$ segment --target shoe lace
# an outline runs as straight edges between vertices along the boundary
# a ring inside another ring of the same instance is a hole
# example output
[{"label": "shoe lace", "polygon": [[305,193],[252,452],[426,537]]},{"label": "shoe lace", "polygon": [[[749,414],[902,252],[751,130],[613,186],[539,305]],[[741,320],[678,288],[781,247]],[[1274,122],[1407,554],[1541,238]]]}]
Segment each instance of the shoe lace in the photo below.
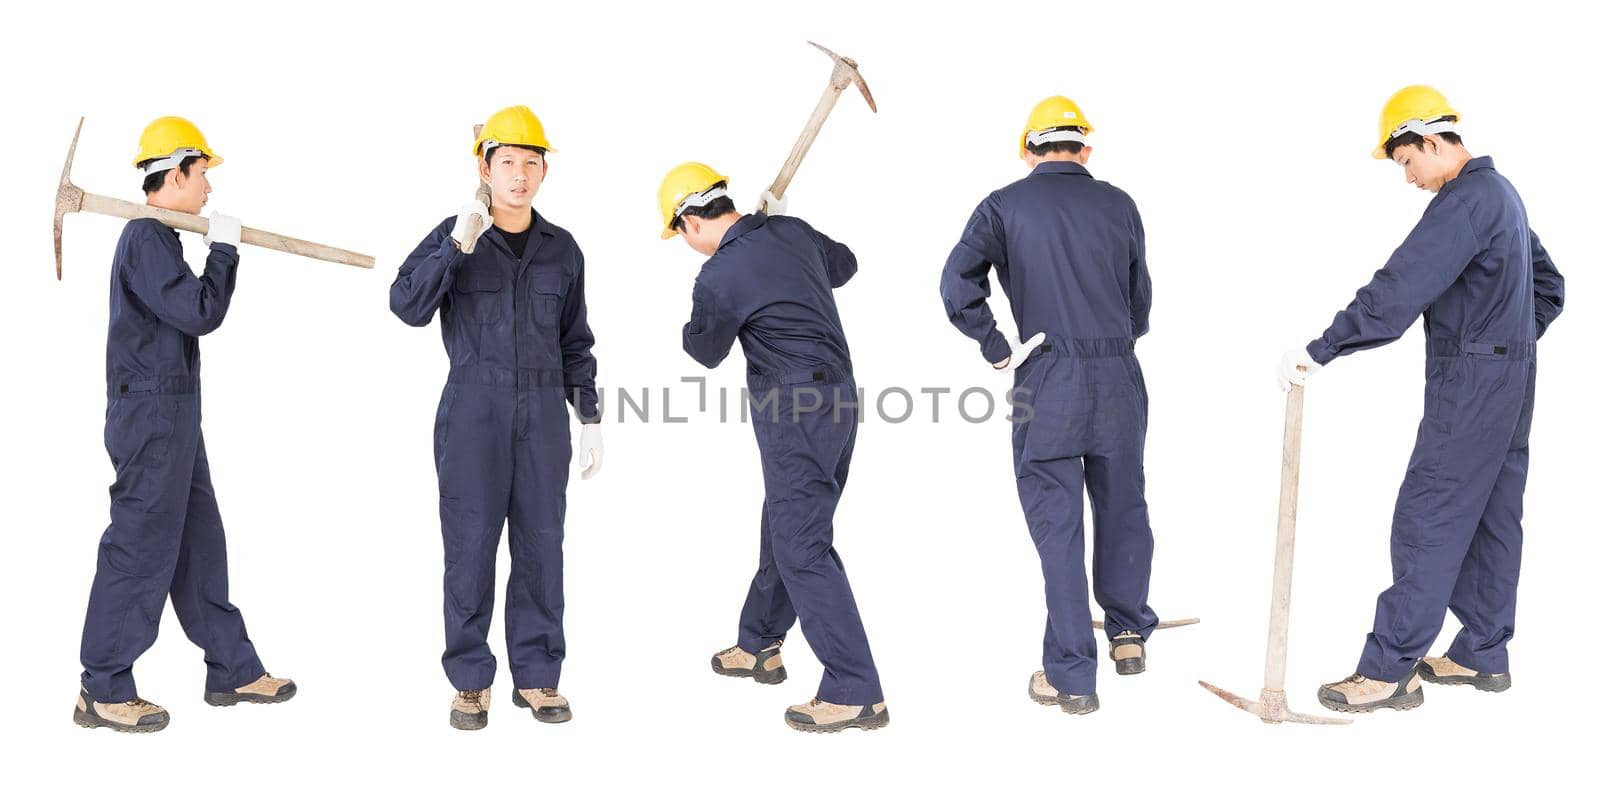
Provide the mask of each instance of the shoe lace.
[{"label": "shoe lace", "polygon": [[138,711],[142,711],[155,708],[153,704],[141,698],[136,697],[124,703],[131,710]]},{"label": "shoe lace", "polygon": [[552,698],[558,696],[557,690],[553,688],[538,688],[534,690],[540,693],[547,698]]},{"label": "shoe lace", "polygon": [[483,690],[474,690],[472,691],[462,691],[461,695],[464,702],[478,707],[481,709],[483,705],[482,700]]}]

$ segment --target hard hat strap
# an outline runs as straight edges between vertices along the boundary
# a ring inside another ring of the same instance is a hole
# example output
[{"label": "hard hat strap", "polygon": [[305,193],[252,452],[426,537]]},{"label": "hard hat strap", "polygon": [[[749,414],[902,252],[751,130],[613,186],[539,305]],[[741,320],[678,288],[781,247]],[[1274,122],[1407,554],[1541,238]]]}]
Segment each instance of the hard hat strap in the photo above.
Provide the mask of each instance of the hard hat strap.
[{"label": "hard hat strap", "polygon": [[165,157],[149,161],[144,168],[146,175],[179,167],[185,158],[192,157],[210,158],[202,151],[195,148],[179,148],[170,155]]},{"label": "hard hat strap", "polygon": [[1414,133],[1420,136],[1434,135],[1448,132],[1453,133],[1457,130],[1454,121],[1445,119],[1436,119],[1430,122],[1425,122],[1420,119],[1411,119],[1401,124],[1390,134],[1389,139],[1391,140],[1406,133]]},{"label": "hard hat strap", "polygon": [[702,208],[708,205],[713,201],[728,195],[726,188],[721,186],[708,189],[702,192],[692,193],[677,205],[674,211],[674,218],[682,215],[684,211],[690,208]]},{"label": "hard hat strap", "polygon": [[1079,130],[1074,130],[1070,127],[1059,127],[1038,131],[1030,131],[1027,135],[1026,140],[1029,146],[1040,146],[1048,143],[1059,142],[1071,142],[1086,143],[1086,134]]}]

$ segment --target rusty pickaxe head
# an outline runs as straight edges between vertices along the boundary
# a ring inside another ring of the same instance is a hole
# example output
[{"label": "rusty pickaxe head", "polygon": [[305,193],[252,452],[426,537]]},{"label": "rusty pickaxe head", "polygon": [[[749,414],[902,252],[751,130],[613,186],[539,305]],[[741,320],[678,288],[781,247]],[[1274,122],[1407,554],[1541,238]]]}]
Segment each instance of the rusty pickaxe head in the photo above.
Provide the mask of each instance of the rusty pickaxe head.
[{"label": "rusty pickaxe head", "polygon": [[72,182],[70,176],[76,148],[84,119],[81,117],[71,143],[58,187],[54,215],[54,245],[56,274],[59,282],[62,277],[62,243],[63,219],[66,214],[78,212],[82,209],[84,192]]},{"label": "rusty pickaxe head", "polygon": [[856,62],[852,59],[841,56],[826,48],[814,42],[807,42],[831,57],[834,63],[834,70],[831,79],[835,87],[841,91],[853,83],[858,87],[870,109],[875,113],[877,111],[874,99],[863,77],[858,70]]}]

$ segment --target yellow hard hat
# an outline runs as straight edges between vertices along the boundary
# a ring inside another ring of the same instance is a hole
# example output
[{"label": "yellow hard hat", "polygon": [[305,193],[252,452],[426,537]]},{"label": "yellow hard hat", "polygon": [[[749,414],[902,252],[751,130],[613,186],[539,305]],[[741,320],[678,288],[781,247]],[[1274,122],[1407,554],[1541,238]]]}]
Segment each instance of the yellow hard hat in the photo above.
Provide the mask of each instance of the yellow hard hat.
[{"label": "yellow hard hat", "polygon": [[672,224],[685,208],[702,206],[712,200],[725,195],[725,191],[714,193],[706,191],[719,183],[726,183],[728,178],[706,164],[695,162],[686,162],[671,169],[663,179],[658,190],[658,200],[663,226],[662,239],[670,239],[677,233]]},{"label": "yellow hard hat", "polygon": [[1387,161],[1386,146],[1391,138],[1407,132],[1425,135],[1455,131],[1454,125],[1448,122],[1439,122],[1440,117],[1452,116],[1459,120],[1460,116],[1437,89],[1423,85],[1412,85],[1399,90],[1385,104],[1380,116],[1380,129],[1378,142],[1372,157]]},{"label": "yellow hard hat", "polygon": [[[1094,130],[1076,103],[1066,97],[1057,95],[1044,99],[1033,108],[1019,140],[1019,155],[1026,156],[1029,134],[1064,127],[1080,127],[1085,135]],[[1054,141],[1066,141],[1077,140],[1064,135],[1059,135]]]},{"label": "yellow hard hat", "polygon": [[[220,165],[224,160],[212,150],[197,127],[186,119],[175,116],[164,116],[153,121],[145,127],[139,138],[139,152],[133,162],[135,167],[149,160],[199,155],[207,158],[207,166],[213,168]],[[169,169],[178,165],[174,163],[160,168]]]},{"label": "yellow hard hat", "polygon": [[547,140],[543,126],[539,119],[527,106],[519,105],[501,109],[493,114],[482,127],[473,147],[473,155],[482,158],[486,143],[490,146],[509,145],[540,148],[549,152],[556,152]]}]

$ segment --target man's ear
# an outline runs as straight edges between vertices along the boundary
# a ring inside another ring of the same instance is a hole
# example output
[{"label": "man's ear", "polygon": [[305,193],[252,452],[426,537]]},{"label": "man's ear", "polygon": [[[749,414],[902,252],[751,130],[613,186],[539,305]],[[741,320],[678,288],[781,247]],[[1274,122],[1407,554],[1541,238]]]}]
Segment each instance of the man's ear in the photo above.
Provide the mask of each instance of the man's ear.
[{"label": "man's ear", "polygon": [[1084,144],[1080,152],[1080,163],[1086,164],[1093,152],[1093,147],[1089,145]]},{"label": "man's ear", "polygon": [[1435,134],[1431,134],[1424,137],[1423,142],[1425,151],[1432,155],[1439,155],[1443,142],[1442,138]]},{"label": "man's ear", "polygon": [[682,223],[684,235],[692,233],[697,236],[700,232],[702,218],[697,216],[682,216],[680,219]]},{"label": "man's ear", "polygon": [[489,183],[490,175],[489,165],[487,161],[479,157],[478,162],[478,169],[480,180],[484,183]]}]

